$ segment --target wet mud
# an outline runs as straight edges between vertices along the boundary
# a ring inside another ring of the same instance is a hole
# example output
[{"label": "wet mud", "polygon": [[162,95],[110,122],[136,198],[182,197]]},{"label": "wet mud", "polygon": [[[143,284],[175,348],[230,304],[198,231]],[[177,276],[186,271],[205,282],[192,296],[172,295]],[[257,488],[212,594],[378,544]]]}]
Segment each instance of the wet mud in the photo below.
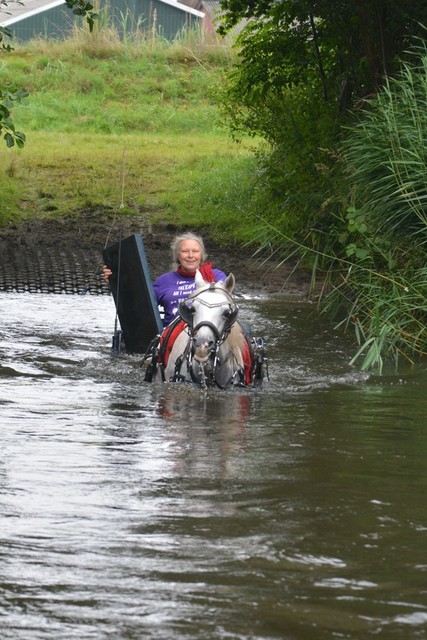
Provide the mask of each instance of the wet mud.
[{"label": "wet mud", "polygon": [[[177,233],[187,230],[170,224],[147,224],[143,217],[129,216],[117,220],[113,215],[100,211],[88,211],[72,217],[28,221],[18,226],[10,225],[0,228],[0,291],[30,292],[79,294],[85,292],[100,295],[109,293],[109,289],[102,276],[102,249],[133,233],[138,233],[142,236],[149,266],[153,279],[171,268],[170,244]],[[207,231],[191,229],[203,236],[210,260],[226,273],[233,272],[240,291],[282,292],[304,297],[308,295],[310,281],[308,272],[299,270],[292,272],[293,265],[275,260],[265,251],[255,255],[255,248],[236,245],[225,247],[214,242]]]}]

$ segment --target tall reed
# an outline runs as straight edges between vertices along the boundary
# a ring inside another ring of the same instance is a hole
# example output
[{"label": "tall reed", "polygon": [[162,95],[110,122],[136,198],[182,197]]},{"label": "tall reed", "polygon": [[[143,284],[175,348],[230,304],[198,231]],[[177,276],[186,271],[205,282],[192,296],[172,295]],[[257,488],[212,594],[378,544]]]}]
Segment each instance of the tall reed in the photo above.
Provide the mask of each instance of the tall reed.
[{"label": "tall reed", "polygon": [[[259,207],[259,192],[253,199],[251,228],[258,227],[256,239],[268,255],[284,255],[283,260],[296,260],[297,267],[310,265],[312,270],[312,284],[323,312],[336,319],[338,327],[346,331],[353,331],[358,347],[352,362],[360,362],[362,368],[382,372],[386,362],[399,363],[402,358],[414,362],[427,355],[427,139],[427,45],[421,43],[410,52],[397,77],[388,79],[378,95],[366,101],[365,107],[354,114],[353,124],[342,130],[342,145],[334,158],[333,191],[318,193],[324,200],[309,221],[303,215],[290,226],[288,212],[274,207],[273,188],[270,183],[270,197],[264,198],[266,213]],[[288,198],[286,191],[281,200]]]},{"label": "tall reed", "polygon": [[342,218],[345,235],[344,247],[349,265],[340,270],[340,280],[327,300],[327,305],[336,304],[339,297],[345,317],[341,324],[354,326],[355,334],[360,346],[354,360],[363,357],[362,367],[382,369],[386,357],[398,361],[401,356],[411,359],[427,354],[427,251],[427,105],[427,46],[422,42],[410,52],[409,61],[403,62],[397,78],[388,78],[382,91],[375,97],[368,101],[355,126],[347,129],[343,152],[353,204]]}]

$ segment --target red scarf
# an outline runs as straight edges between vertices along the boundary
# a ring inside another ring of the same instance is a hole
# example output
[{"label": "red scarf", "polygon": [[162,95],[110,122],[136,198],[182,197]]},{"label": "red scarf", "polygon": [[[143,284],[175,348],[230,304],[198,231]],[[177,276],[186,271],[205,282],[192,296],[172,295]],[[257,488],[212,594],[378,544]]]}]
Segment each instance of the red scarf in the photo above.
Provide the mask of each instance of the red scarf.
[{"label": "red scarf", "polygon": [[[216,280],[215,275],[213,271],[212,262],[206,262],[198,268],[205,282],[215,282]],[[186,271],[179,265],[177,271],[181,276],[188,277],[195,277],[196,271],[192,272]]]}]

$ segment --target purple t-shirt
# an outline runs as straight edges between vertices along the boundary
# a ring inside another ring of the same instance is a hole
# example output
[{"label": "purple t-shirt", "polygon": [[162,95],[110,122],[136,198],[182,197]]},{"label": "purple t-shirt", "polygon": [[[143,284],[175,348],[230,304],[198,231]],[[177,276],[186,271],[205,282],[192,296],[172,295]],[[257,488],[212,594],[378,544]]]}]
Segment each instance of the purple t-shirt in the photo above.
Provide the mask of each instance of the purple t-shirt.
[{"label": "purple t-shirt", "polygon": [[[187,298],[195,289],[195,276],[184,276],[175,271],[163,274],[157,278],[153,284],[154,290],[159,306],[163,308],[164,314],[163,325],[166,326],[176,317],[179,303]],[[221,271],[217,269],[213,269],[216,281],[226,281],[226,275]]]}]

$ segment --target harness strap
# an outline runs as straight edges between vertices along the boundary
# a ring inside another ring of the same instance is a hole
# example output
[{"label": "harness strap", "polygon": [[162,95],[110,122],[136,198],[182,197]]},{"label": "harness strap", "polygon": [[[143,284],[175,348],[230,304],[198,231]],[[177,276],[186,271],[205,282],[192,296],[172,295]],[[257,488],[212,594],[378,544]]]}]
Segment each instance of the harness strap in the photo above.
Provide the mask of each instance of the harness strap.
[{"label": "harness strap", "polygon": [[180,372],[184,358],[184,354],[182,354],[176,359],[175,363],[174,372],[172,377],[171,380],[173,382],[185,381],[185,376],[182,376]]},{"label": "harness strap", "polygon": [[151,361],[147,367],[144,380],[148,382],[152,381],[159,367],[163,382],[165,381],[165,369],[174,343],[177,337],[184,329],[186,325],[178,316],[174,321],[163,330],[162,334],[155,336],[144,354],[141,366],[151,357]]},{"label": "harness strap", "polygon": [[147,367],[144,379],[144,381],[148,382],[152,382],[154,376],[156,372],[158,364],[157,357],[158,351],[158,347],[160,336],[156,335],[152,340],[149,345],[144,355],[140,367],[144,366],[145,362],[151,358],[150,362]]},{"label": "harness strap", "polygon": [[264,339],[261,336],[252,338],[253,368],[253,376],[254,386],[260,386],[262,382],[264,375],[264,367],[265,369],[265,375],[269,381],[268,364],[268,359],[266,356],[266,352]]}]

